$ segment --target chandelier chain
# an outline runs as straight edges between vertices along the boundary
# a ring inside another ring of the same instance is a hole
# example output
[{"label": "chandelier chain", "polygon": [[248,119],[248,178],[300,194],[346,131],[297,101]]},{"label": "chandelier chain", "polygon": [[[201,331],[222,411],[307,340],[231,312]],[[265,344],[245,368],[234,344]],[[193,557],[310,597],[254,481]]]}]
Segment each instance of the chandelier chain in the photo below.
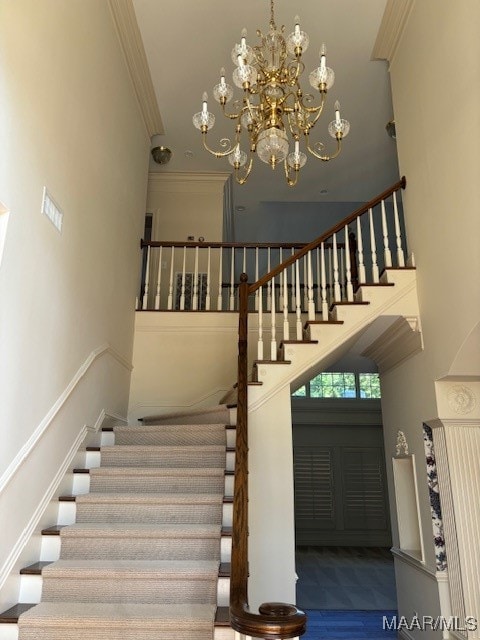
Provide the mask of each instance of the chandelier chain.
[{"label": "chandelier chain", "polygon": [[273,27],[275,27],[274,10],[274,0],[270,0],[270,12],[271,16],[270,21],[270,25]]}]

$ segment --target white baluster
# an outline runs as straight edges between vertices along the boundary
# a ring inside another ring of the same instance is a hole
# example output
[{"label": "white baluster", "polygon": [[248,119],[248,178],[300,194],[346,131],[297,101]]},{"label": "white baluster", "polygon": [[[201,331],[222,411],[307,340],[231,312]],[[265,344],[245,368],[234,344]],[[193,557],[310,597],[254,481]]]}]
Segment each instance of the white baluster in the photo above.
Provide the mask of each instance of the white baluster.
[{"label": "white baluster", "polygon": [[209,245],[207,256],[207,278],[206,289],[205,306],[205,310],[210,311],[210,305],[211,301],[210,297],[210,293],[211,263],[211,248]]},{"label": "white baluster", "polygon": [[161,281],[162,261],[162,252],[163,248],[162,246],[160,247],[159,256],[158,266],[157,281],[155,301],[155,310],[159,310],[160,308]]},{"label": "white baluster", "polygon": [[257,352],[257,356],[258,360],[263,360],[264,355],[263,342],[263,294],[262,287],[259,287],[258,306],[258,335]]},{"label": "white baluster", "polygon": [[344,260],[344,248],[340,246],[339,253],[339,276],[340,294],[340,298],[342,301],[345,297],[345,283]]},{"label": "white baluster", "polygon": [[289,320],[288,315],[289,311],[288,306],[288,267],[283,272],[283,289],[284,293],[283,300],[283,313],[284,317],[283,326],[283,340],[289,340]]},{"label": "white baluster", "polygon": [[145,282],[144,293],[142,303],[142,309],[147,311],[148,305],[149,282],[150,276],[150,251],[151,247],[149,245],[147,248],[146,270],[145,277]]},{"label": "white baluster", "polygon": [[295,295],[296,317],[296,340],[302,340],[303,336],[302,320],[301,315],[301,299],[300,284],[299,259],[295,263]]},{"label": "white baluster", "polygon": [[397,252],[397,267],[405,267],[405,262],[404,253],[402,247],[401,231],[400,229],[398,209],[397,205],[396,192],[394,192],[393,195],[394,217],[395,227],[396,240]]},{"label": "white baluster", "polygon": [[308,294],[308,303],[307,307],[308,311],[308,319],[311,321],[315,320],[315,307],[313,285],[313,275],[312,266],[311,251],[309,251],[307,255],[307,272],[308,280],[307,278]]},{"label": "white baluster", "polygon": [[321,281],[321,276],[320,253],[320,249],[321,248],[317,247],[316,252],[316,272],[317,278],[316,276],[317,290],[317,308],[320,309],[322,308],[322,304]]},{"label": "white baluster", "polygon": [[198,310],[198,254],[199,250],[198,245],[195,249],[195,255],[194,272],[193,276],[194,280],[193,285],[193,291],[192,310]]},{"label": "white baluster", "polygon": [[366,281],[366,274],[364,262],[363,245],[360,216],[357,219],[357,241],[358,263],[358,280],[359,284],[364,284]]},{"label": "white baluster", "polygon": [[223,300],[222,291],[223,268],[223,247],[220,247],[219,256],[219,266],[218,285],[217,308],[218,311],[222,311],[222,298]]},{"label": "white baluster", "polygon": [[[272,285],[271,281],[268,281],[267,286],[267,311],[271,311],[272,286]],[[269,273],[271,269],[271,251],[270,247],[268,247],[267,252],[267,273]]]},{"label": "white baluster", "polygon": [[[278,308],[283,308],[284,289],[283,284],[284,280],[282,276],[280,276],[279,287]],[[280,246],[279,253],[279,264],[283,263],[282,256],[282,249]]]},{"label": "white baluster", "polygon": [[[272,295],[271,302],[271,360],[276,362],[277,358],[277,352],[276,329],[276,318],[275,299],[275,295]],[[275,281],[272,277],[272,291],[275,291]]]},{"label": "white baluster", "polygon": [[[296,310],[296,284],[295,286],[296,280],[296,268],[295,264],[292,264],[291,269],[291,310],[294,311]],[[292,247],[291,251],[291,255],[294,255],[295,251],[293,247]]]},{"label": "white baluster", "polygon": [[345,257],[346,279],[346,295],[347,301],[352,302],[354,298],[353,293],[353,288],[351,278],[351,264],[349,244],[348,230],[348,226],[346,224],[345,229]]},{"label": "white baluster", "polygon": [[381,202],[381,212],[382,226],[384,249],[384,263],[386,268],[391,267],[392,265],[391,253],[389,248],[388,229],[386,219],[385,201],[383,199]]},{"label": "white baluster", "polygon": [[231,312],[235,309],[235,286],[234,288],[235,282],[235,250],[232,246],[231,253],[231,262],[230,285],[230,304],[229,306]]},{"label": "white baluster", "polygon": [[[256,247],[255,252],[255,281],[257,282],[259,278],[259,249],[260,248]],[[255,294],[255,310],[258,311],[259,307],[259,290],[258,288]]]},{"label": "white baluster", "polygon": [[333,285],[333,257],[332,244],[328,248],[328,267],[329,265],[328,283],[329,303],[330,305],[334,302]]},{"label": "white baluster", "polygon": [[373,283],[379,283],[379,271],[377,261],[376,245],[375,234],[373,223],[373,217],[372,208],[370,208],[369,211],[370,238],[371,243],[372,265],[372,277]]},{"label": "white baluster", "polygon": [[186,268],[186,246],[184,246],[183,255],[182,278],[181,288],[180,303],[180,309],[182,312],[185,308],[185,290]]},{"label": "white baluster", "polygon": [[171,255],[170,273],[169,282],[169,291],[167,305],[167,309],[172,311],[173,307],[173,286],[174,264],[174,253],[175,247],[172,246]]},{"label": "white baluster", "polygon": [[339,269],[338,260],[337,243],[336,234],[333,234],[333,274],[334,282],[333,286],[334,290],[334,301],[336,302],[341,301],[341,293],[339,281]]},{"label": "white baluster", "polygon": [[325,253],[324,242],[321,245],[321,287],[320,285],[322,302],[321,301],[322,315],[322,320],[327,322],[328,318],[328,303],[327,299],[326,276]]},{"label": "white baluster", "polygon": [[308,312],[308,274],[307,257],[306,254],[303,258],[303,308],[305,312]]}]

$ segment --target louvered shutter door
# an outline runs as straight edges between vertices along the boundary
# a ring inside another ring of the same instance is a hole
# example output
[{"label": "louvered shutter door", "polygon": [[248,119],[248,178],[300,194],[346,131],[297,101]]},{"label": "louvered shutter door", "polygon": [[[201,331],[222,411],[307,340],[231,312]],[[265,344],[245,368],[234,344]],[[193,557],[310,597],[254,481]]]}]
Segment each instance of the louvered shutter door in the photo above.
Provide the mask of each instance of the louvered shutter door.
[{"label": "louvered shutter door", "polygon": [[385,482],[383,469],[382,450],[378,448],[363,448],[342,448],[342,468],[344,525],[345,529],[366,530],[384,530],[388,527]]},{"label": "louvered shutter door", "polygon": [[333,450],[329,447],[304,447],[300,446],[295,448],[294,455],[295,501],[296,526],[298,530],[313,529],[335,529],[335,523],[333,464]]}]

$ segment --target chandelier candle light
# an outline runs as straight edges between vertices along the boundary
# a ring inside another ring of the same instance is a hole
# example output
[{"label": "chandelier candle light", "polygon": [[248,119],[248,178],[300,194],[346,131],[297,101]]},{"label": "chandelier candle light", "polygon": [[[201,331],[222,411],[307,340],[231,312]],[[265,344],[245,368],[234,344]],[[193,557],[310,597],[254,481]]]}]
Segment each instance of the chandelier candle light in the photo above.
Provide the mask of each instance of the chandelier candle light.
[{"label": "chandelier candle light", "polygon": [[[240,185],[246,182],[252,170],[254,154],[274,169],[283,162],[287,182],[291,187],[297,184],[299,171],[306,164],[307,156],[300,148],[300,138],[304,138],[306,150],[319,160],[328,161],[338,156],[342,146],[342,139],[349,133],[350,123],[341,117],[339,102],[335,102],[335,119],[328,126],[329,135],[337,141],[337,150],[331,155],[324,154],[324,145],[318,142],[311,145],[310,132],[320,118],[325,104],[327,91],[334,85],[334,71],[326,65],[326,48],[323,44],[320,53],[320,66],[309,74],[310,85],[320,94],[320,105],[313,105],[314,97],[310,94],[304,94],[299,81],[305,67],[301,59],[309,44],[309,36],[301,29],[299,20],[296,16],[294,31],[284,38],[285,27],[277,28],[274,17],[274,0],[270,0],[271,15],[269,32],[265,35],[258,29],[257,34],[262,43],[252,48],[246,41],[246,29],[242,31],[240,43],[235,45],[232,51],[232,59],[236,66],[233,72],[233,83],[244,92],[243,99],[234,101],[233,106],[234,112],[227,112],[226,105],[233,97],[233,88],[225,81],[225,68],[220,70],[220,82],[213,89],[214,98],[221,106],[226,117],[236,122],[234,141],[224,137],[220,142],[221,150],[215,151],[208,146],[206,138],[208,131],[214,126],[215,116],[208,111],[208,96],[204,92],[202,110],[193,116],[193,125],[201,131],[204,147],[217,158],[227,157],[234,170],[235,179]],[[241,148],[241,142],[247,136],[248,153]],[[290,151],[289,135],[294,149]]]}]

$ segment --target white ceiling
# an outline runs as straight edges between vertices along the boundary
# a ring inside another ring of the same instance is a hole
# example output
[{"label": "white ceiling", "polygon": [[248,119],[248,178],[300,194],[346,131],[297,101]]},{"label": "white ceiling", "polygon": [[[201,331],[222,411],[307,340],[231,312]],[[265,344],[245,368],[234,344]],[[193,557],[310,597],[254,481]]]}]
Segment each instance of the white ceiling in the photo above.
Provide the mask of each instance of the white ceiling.
[{"label": "white ceiling", "polygon": [[[371,55],[387,0],[275,0],[277,26],[285,24],[287,33],[292,30],[295,14],[300,15],[302,27],[310,37],[310,46],[304,57],[306,69],[302,86],[308,91],[308,73],[318,65],[318,52],[323,41],[327,46],[327,63],[336,73],[335,84],[329,93],[326,111],[316,126],[311,141],[322,140],[333,147],[335,143],[328,135],[327,126],[333,115],[333,104],[338,98],[342,106],[342,116],[350,120],[351,128],[340,157],[328,164],[310,157],[301,173],[298,187],[292,188],[285,184],[282,166],[273,171],[257,159],[247,185],[235,187],[234,204],[254,209],[258,202],[273,201],[313,202],[348,201],[356,202],[368,200],[398,179],[395,142],[386,135],[385,125],[392,117],[389,77],[385,61],[371,61]],[[202,149],[200,133],[192,126],[192,114],[201,109],[201,96],[205,89],[211,96],[222,66],[227,69],[227,82],[233,69],[230,53],[244,26],[248,29],[248,42],[256,44],[256,28],[267,31],[269,19],[269,0],[263,0],[133,0],[138,21],[166,134],[156,138],[156,143],[172,148],[173,156],[168,166],[162,168],[151,161],[151,171],[228,172],[231,168],[226,159],[216,159]],[[219,105],[210,97],[209,108],[216,116],[216,125],[208,134],[210,146],[217,147],[220,137],[231,135],[233,126],[221,115]],[[186,157],[185,151],[193,152],[193,157]]]}]

